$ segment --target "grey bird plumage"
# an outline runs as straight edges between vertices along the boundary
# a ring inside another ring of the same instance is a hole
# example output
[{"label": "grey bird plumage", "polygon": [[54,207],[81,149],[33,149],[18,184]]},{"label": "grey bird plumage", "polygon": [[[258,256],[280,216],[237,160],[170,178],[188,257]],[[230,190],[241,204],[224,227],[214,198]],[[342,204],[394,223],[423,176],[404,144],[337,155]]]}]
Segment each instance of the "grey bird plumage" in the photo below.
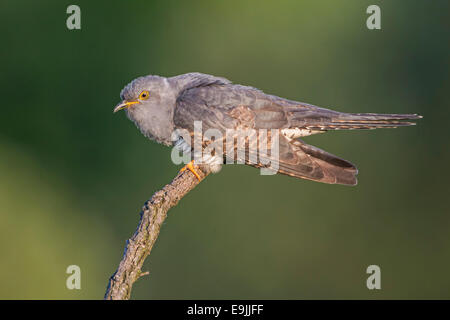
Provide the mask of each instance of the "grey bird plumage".
[{"label": "grey bird plumage", "polygon": [[[136,79],[124,87],[120,95],[122,100],[113,111],[125,109],[128,117],[132,120],[145,136],[160,143],[170,146],[174,144],[172,133],[177,129],[184,129],[194,132],[194,121],[202,121],[203,131],[212,128],[220,130],[248,128],[253,129],[278,129],[280,133],[279,138],[279,173],[320,182],[353,185],[357,183],[356,177],[357,169],[352,163],[303,142],[299,137],[330,131],[346,129],[350,130],[357,129],[391,128],[414,125],[410,120],[420,119],[420,115],[412,114],[343,113],[267,94],[256,88],[233,84],[228,79],[200,73],[190,73],[168,78],[150,75]],[[246,163],[256,167],[262,167],[261,163],[250,163]]]}]

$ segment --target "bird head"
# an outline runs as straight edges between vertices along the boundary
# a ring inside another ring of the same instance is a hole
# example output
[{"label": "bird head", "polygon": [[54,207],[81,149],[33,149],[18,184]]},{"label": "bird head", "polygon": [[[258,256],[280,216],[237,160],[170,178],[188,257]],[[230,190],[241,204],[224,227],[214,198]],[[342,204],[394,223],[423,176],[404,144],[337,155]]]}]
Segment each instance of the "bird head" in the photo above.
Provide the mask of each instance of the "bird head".
[{"label": "bird head", "polygon": [[176,101],[177,91],[167,78],[150,75],[149,76],[141,77],[135,79],[124,87],[120,94],[121,102],[117,104],[113,111],[115,113],[121,110],[125,110],[129,118],[134,122],[144,135],[152,139],[165,144],[171,144],[171,135],[174,127],[173,122],[173,114]]},{"label": "bird head", "polygon": [[121,92],[119,97],[123,100],[114,108],[114,113],[120,110],[125,109],[129,110],[134,109],[149,108],[153,106],[158,106],[161,102],[161,98],[165,95],[168,83],[166,78],[157,76],[149,75],[150,76],[140,77],[135,79],[125,86]]}]

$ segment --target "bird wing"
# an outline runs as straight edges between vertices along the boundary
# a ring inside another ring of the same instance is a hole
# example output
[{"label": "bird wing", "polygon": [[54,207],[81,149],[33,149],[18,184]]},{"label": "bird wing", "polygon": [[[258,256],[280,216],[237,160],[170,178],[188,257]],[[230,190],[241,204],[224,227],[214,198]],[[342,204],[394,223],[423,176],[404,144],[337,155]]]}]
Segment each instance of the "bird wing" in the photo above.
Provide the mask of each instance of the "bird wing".
[{"label": "bird wing", "polygon": [[[267,94],[255,88],[230,84],[212,85],[197,87],[186,90],[178,97],[174,118],[175,126],[194,131],[193,122],[201,120],[203,132],[211,128],[218,129],[224,132],[227,129],[279,129],[279,159],[271,158],[261,160],[278,161],[279,173],[322,182],[355,185],[357,170],[355,166],[347,161],[297,139],[305,134],[303,130],[312,133],[344,129],[368,129],[414,125],[414,123],[406,120],[422,118],[415,114],[399,114],[343,113]],[[245,163],[257,167],[263,167],[263,161],[249,161],[245,159]],[[285,129],[292,129],[299,131],[288,138],[284,136]],[[245,157],[252,155],[252,148],[250,148]]]},{"label": "bird wing", "polygon": [[[187,90],[178,98],[174,116],[174,122],[177,128],[187,129],[192,133],[194,129],[194,121],[201,121],[203,134],[208,129],[219,129],[225,135],[225,129],[276,129],[289,128],[292,117],[289,113],[288,107],[292,106],[292,102],[280,98],[268,96],[254,88],[231,85],[214,85]],[[225,144],[223,150],[225,157],[234,161],[239,161],[258,168],[265,167],[269,164],[273,167],[278,168],[278,173],[301,178],[327,183],[334,183],[350,185],[356,184],[357,168],[349,162],[320,149],[309,145],[299,140],[289,140],[279,133],[279,152],[278,156],[273,155],[268,143],[266,155],[261,155],[255,147],[251,145],[250,141],[256,141],[246,136],[244,156],[238,152],[236,143],[232,154]],[[309,117],[317,119],[318,113],[309,112]]]},{"label": "bird wing", "polygon": [[[279,158],[278,162],[274,161],[279,173],[295,177],[331,184],[356,185],[357,181],[356,176],[358,172],[357,168],[350,162],[336,156],[318,148],[307,144],[300,140],[289,140],[280,135],[279,140]],[[267,163],[267,158],[264,162]]]},{"label": "bird wing", "polygon": [[[254,131],[245,137],[245,142],[242,144],[234,144],[234,148],[231,153],[226,145],[224,148],[226,157],[234,162],[243,163],[258,168],[269,168],[276,173],[331,184],[356,185],[357,181],[356,177],[358,170],[352,163],[318,148],[307,144],[301,140],[290,140],[278,133],[278,145],[272,144],[274,131],[269,131],[262,138],[258,131]],[[246,151],[239,153],[239,148]]]}]

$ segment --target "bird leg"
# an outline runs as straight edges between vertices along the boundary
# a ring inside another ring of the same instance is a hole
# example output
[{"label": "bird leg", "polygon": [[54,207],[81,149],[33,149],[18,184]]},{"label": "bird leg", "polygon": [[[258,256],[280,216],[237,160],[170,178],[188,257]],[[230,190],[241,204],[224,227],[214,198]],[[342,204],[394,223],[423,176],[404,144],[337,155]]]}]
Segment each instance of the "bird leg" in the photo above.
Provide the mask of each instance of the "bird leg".
[{"label": "bird leg", "polygon": [[188,170],[192,172],[197,178],[200,182],[202,180],[200,176],[196,171],[196,169],[194,165],[194,160],[192,160],[192,161],[185,165],[180,171],[181,172]]}]

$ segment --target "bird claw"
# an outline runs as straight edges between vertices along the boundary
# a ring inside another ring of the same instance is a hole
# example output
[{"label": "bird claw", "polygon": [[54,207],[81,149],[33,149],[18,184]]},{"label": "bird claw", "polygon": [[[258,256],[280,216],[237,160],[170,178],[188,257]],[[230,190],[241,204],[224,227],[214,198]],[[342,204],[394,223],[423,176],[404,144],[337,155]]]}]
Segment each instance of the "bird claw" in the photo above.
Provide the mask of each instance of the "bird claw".
[{"label": "bird claw", "polygon": [[193,159],[192,161],[185,165],[180,171],[181,172],[185,172],[183,171],[188,170],[192,172],[200,182],[202,180],[200,176],[196,171],[193,163],[194,163]]}]

